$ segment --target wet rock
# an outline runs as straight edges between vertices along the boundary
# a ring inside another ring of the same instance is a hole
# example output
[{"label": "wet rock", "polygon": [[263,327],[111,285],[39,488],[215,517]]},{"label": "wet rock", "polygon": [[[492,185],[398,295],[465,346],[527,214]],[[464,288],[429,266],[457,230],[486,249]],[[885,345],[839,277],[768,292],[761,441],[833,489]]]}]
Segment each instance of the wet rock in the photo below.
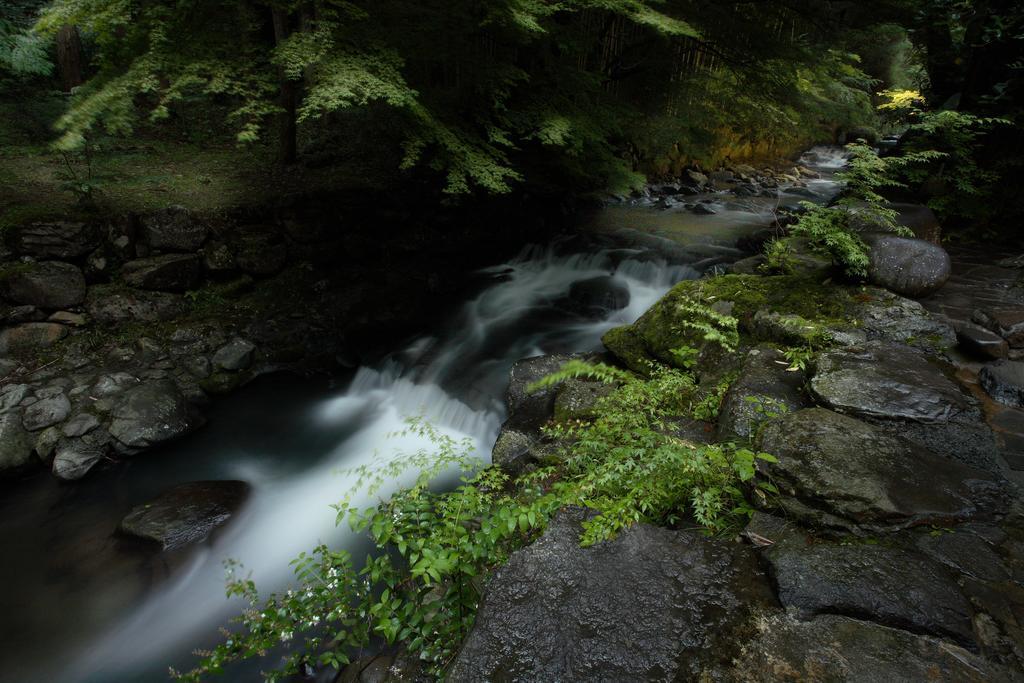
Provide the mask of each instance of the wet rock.
[{"label": "wet rock", "polygon": [[530,394],[527,389],[530,385],[551,374],[560,370],[564,364],[571,360],[578,360],[584,357],[577,354],[554,354],[524,359],[516,362],[510,372],[510,381],[506,396],[506,401],[509,412],[524,431],[537,429],[552,417],[557,390],[557,386],[547,388]]},{"label": "wet rock", "polygon": [[811,392],[820,403],[838,412],[864,417],[933,423],[947,422],[959,416],[981,417],[976,402],[919,353],[902,346],[883,344],[870,344],[858,349],[846,349],[820,354],[810,385]]},{"label": "wet rock", "polygon": [[879,545],[783,542],[772,545],[765,552],[780,602],[785,606],[796,608],[806,614],[843,614],[918,633],[950,638],[964,645],[973,645],[972,609],[953,578],[945,568],[919,554]]},{"label": "wet rock", "polygon": [[809,402],[802,392],[802,387],[807,378],[803,371],[789,372],[790,364],[782,353],[777,350],[765,347],[759,347],[748,352],[738,378],[731,385],[724,398],[719,414],[717,428],[718,438],[723,441],[752,438],[761,424],[808,406]]},{"label": "wet rock", "polygon": [[198,379],[204,379],[209,377],[212,372],[212,365],[209,359],[204,356],[197,356],[183,360],[183,365],[188,372]]},{"label": "wet rock", "polygon": [[700,215],[714,215],[717,213],[713,208],[706,204],[702,203],[697,203],[691,210],[693,214]]},{"label": "wet rock", "polygon": [[89,314],[98,323],[113,324],[136,321],[141,322],[154,322],[170,320],[183,315],[187,309],[183,297],[168,293],[124,289],[107,286],[97,286],[89,289],[86,301],[86,308]]},{"label": "wet rock", "polygon": [[228,245],[222,242],[210,242],[202,250],[203,265],[207,271],[213,274],[226,273],[236,270],[237,266],[234,256]]},{"label": "wet rock", "polygon": [[251,365],[256,348],[254,344],[244,339],[234,339],[216,351],[213,357],[213,365],[218,368],[229,371],[237,371],[247,368]]},{"label": "wet rock", "polygon": [[29,322],[38,322],[46,320],[47,315],[35,306],[29,305],[22,305],[8,308],[3,312],[0,322],[11,325]]},{"label": "wet rock", "polygon": [[683,178],[689,182],[689,183],[698,188],[702,188],[708,184],[709,180],[708,176],[698,171],[692,169],[688,169],[683,172]]},{"label": "wet rock", "polygon": [[501,429],[492,450],[491,457],[492,463],[511,475],[516,476],[522,473],[527,465],[534,461],[531,452],[537,441],[535,436],[516,429],[506,423]]},{"label": "wet rock", "polygon": [[786,613],[776,613],[759,620],[753,637],[744,643],[742,652],[736,659],[734,667],[725,675],[724,680],[758,683],[777,683],[781,681],[825,683],[878,683],[882,681],[943,681],[969,683],[986,683],[990,681],[1022,681],[1021,675],[992,663],[962,648],[933,637],[919,635],[843,616],[823,615],[806,621]]},{"label": "wet rock", "polygon": [[9,410],[0,414],[0,476],[18,472],[33,464],[34,439],[23,426],[21,411],[17,410]]},{"label": "wet rock", "polygon": [[956,345],[956,336],[952,327],[947,323],[934,319],[919,302],[876,288],[868,288],[863,292],[867,300],[855,307],[852,315],[861,320],[864,331],[871,340],[885,341],[913,346],[931,352],[940,352]]},{"label": "wet rock", "polygon": [[141,235],[151,249],[164,251],[195,252],[205,241],[209,232],[208,227],[183,206],[172,206],[165,209],[148,213],[141,218]]},{"label": "wet rock", "polygon": [[218,527],[226,523],[240,508],[248,496],[250,489],[249,485],[240,481],[206,481],[182,484],[172,488],[150,501],[134,508],[123,518],[118,528],[119,533],[156,543],[164,550],[171,550],[203,541]]},{"label": "wet rock", "polygon": [[64,421],[70,413],[71,405],[67,396],[62,393],[38,401],[27,408],[24,413],[23,424],[28,431],[37,431]]},{"label": "wet rock", "polygon": [[694,680],[713,657],[729,661],[732,631],[747,621],[751,607],[771,600],[748,551],[736,545],[711,541],[699,534],[638,525],[621,532],[615,539],[587,548],[579,547],[580,524],[588,514],[578,508],[559,512],[539,541],[517,552],[489,579],[474,627],[448,673],[449,682],[473,681]]},{"label": "wet rock", "polygon": [[1006,405],[1024,408],[1024,362],[1003,360],[983,367],[979,374],[979,380],[985,391],[997,401]]},{"label": "wet rock", "polygon": [[423,672],[424,665],[417,655],[410,652],[403,647],[358,659],[343,669],[334,680],[334,683],[429,683],[435,678],[427,675]]},{"label": "wet rock", "polygon": [[613,386],[602,382],[571,379],[562,383],[558,388],[553,409],[553,417],[558,422],[566,422],[578,420],[589,420],[596,417],[595,407],[599,400],[608,395],[614,390]]},{"label": "wet rock", "polygon": [[96,382],[91,390],[91,395],[98,398],[114,396],[125,391],[127,389],[139,385],[139,381],[136,377],[124,372],[120,372],[101,376]]},{"label": "wet rock", "polygon": [[868,276],[872,282],[904,296],[923,297],[935,292],[945,284],[951,273],[951,261],[949,255],[942,247],[920,239],[875,234],[864,236],[871,249]]},{"label": "wet rock", "polygon": [[26,384],[8,384],[0,388],[0,413],[6,412],[15,408],[19,405],[29,392],[30,387]]},{"label": "wet rock", "polygon": [[99,242],[97,232],[93,226],[83,222],[61,221],[45,223],[34,223],[13,228],[8,239],[8,243],[16,253],[33,257],[37,259],[65,259],[72,260],[83,256],[95,249]]},{"label": "wet rock", "polygon": [[570,287],[568,297],[569,308],[574,311],[586,316],[601,316],[624,308],[629,305],[630,295],[629,288],[612,276],[600,276],[575,282]]},{"label": "wet rock", "polygon": [[1005,481],[989,472],[943,457],[870,424],[819,407],[794,412],[766,425],[759,439],[760,449],[776,456],[778,463],[762,465],[781,492],[777,503],[792,518],[822,529],[841,529],[856,533],[888,532],[919,525],[944,525],[1001,514],[1007,507],[1008,492]]},{"label": "wet rock", "polygon": [[97,428],[100,424],[99,420],[96,416],[89,413],[81,413],[69,419],[62,427],[61,431],[64,436],[69,438],[80,437]]},{"label": "wet rock", "polygon": [[4,296],[15,303],[35,306],[45,309],[60,309],[76,306],[84,301],[86,293],[86,282],[81,270],[74,265],[55,261],[28,264],[23,264],[13,267],[3,274],[0,283]]},{"label": "wet rock", "polygon": [[195,288],[202,279],[202,266],[200,258],[196,255],[165,254],[165,255],[129,261],[123,265],[121,273],[126,284],[139,289],[181,292]]},{"label": "wet rock", "polygon": [[52,466],[52,472],[57,478],[67,481],[73,481],[83,478],[103,457],[103,451],[80,441],[61,442],[57,447]]},{"label": "wet rock", "polygon": [[109,428],[111,435],[130,452],[148,448],[184,435],[200,425],[201,420],[193,414],[177,386],[168,379],[138,385],[125,391],[111,412],[113,419]]},{"label": "wet rock", "polygon": [[1019,309],[983,309],[975,310],[972,315],[972,320],[983,327],[999,335],[1007,341],[1013,349],[1024,348],[1024,308]]},{"label": "wet rock", "polygon": [[921,534],[916,540],[916,548],[929,557],[958,573],[967,575],[980,580],[996,582],[1010,580],[1012,576],[1010,571],[989,542],[969,531],[959,528],[952,532],[938,532],[930,534]]},{"label": "wet rock", "polygon": [[755,315],[750,325],[751,332],[759,339],[791,346],[820,346],[827,335],[826,329],[822,326],[811,322],[795,314],[785,314],[760,308]]},{"label": "wet rock", "polygon": [[1000,359],[1008,357],[1009,346],[1006,340],[993,332],[977,326],[967,324],[957,330],[957,340],[961,349],[976,357],[992,359]]}]

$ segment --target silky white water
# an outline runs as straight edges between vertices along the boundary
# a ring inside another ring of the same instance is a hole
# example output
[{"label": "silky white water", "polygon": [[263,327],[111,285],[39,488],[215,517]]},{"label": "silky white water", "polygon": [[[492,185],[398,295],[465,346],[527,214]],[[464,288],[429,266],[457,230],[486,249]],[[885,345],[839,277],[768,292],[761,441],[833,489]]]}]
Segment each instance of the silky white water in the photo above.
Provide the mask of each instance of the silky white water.
[{"label": "silky white water", "polygon": [[[289,560],[323,542],[353,550],[366,549],[343,528],[335,527],[332,506],[353,483],[344,470],[432,446],[427,440],[397,435],[409,416],[422,416],[444,433],[473,441],[480,457],[486,459],[505,415],[503,396],[510,367],[516,360],[544,353],[599,350],[601,335],[612,327],[633,322],[676,282],[700,276],[709,265],[742,256],[732,246],[738,237],[764,226],[773,208],[766,203],[727,203],[724,199],[715,216],[663,215],[658,220],[672,221],[674,240],[679,233],[693,235],[687,251],[624,220],[617,227],[637,230],[627,239],[608,238],[585,247],[527,247],[515,260],[482,271],[490,282],[437,330],[398,349],[379,367],[358,369],[346,388],[298,406],[294,425],[266,446],[221,431],[217,439],[202,431],[159,455],[165,462],[191,450],[203,453],[206,471],[175,472],[178,482],[198,478],[240,479],[252,484],[253,492],[244,509],[213,541],[188,554],[185,564],[168,567],[166,577],[133,593],[99,580],[82,591],[61,626],[67,631],[56,649],[60,657],[30,657],[0,672],[2,681],[58,680],[71,682],[166,681],[166,665],[187,668],[192,648],[214,643],[217,628],[241,607],[224,599],[224,560],[231,557],[243,563],[263,590],[281,589],[290,581]],[[630,293],[626,307],[595,316],[578,314],[567,298],[573,284],[596,278]],[[845,155],[830,148],[814,148],[803,161],[821,170],[826,177],[808,184],[812,192],[826,200],[836,189],[828,174],[844,164]],[[273,411],[240,418],[233,427],[244,431],[251,422],[272,424],[278,417]],[[44,517],[48,523],[67,519],[73,510]],[[75,580],[58,577],[55,590],[74,591],[76,587],[60,584]],[[360,506],[374,503],[365,497],[353,501]],[[167,477],[166,468],[148,476]]]}]

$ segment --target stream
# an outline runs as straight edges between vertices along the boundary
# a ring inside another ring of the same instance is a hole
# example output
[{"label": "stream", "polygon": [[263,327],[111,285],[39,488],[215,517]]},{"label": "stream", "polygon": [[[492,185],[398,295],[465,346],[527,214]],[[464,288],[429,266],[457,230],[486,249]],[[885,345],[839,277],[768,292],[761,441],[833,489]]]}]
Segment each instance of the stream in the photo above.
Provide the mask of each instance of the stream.
[{"label": "stream", "polygon": [[[189,668],[192,649],[217,642],[216,626],[226,622],[241,606],[224,599],[225,558],[239,559],[265,592],[288,584],[290,558],[323,542],[361,552],[360,540],[335,525],[330,504],[341,499],[351,482],[343,470],[431,446],[415,437],[394,437],[409,416],[420,415],[446,434],[470,438],[486,459],[505,416],[503,397],[509,369],[516,360],[538,354],[598,350],[602,333],[615,326],[631,323],[680,280],[696,278],[718,264],[742,258],[735,241],[770,223],[772,209],[810,199],[825,201],[837,190],[830,174],[844,164],[841,150],[815,147],[801,161],[822,174],[822,179],[776,198],[708,194],[686,199],[706,202],[716,213],[700,216],[683,209],[661,209],[644,200],[607,207],[593,215],[587,237],[526,247],[516,258],[480,272],[486,284],[429,334],[396,348],[379,366],[359,368],[331,381],[280,375],[264,376],[212,408],[208,427],[189,437],[68,486],[45,474],[4,490],[0,506],[0,539],[5,555],[0,567],[0,678],[1,682],[132,683],[167,680],[167,667]],[[182,551],[155,555],[111,534],[126,511],[174,484],[203,479],[242,479],[254,487],[244,510],[207,543]],[[598,315],[578,315],[567,298],[573,283],[596,279],[629,293],[628,306]]]}]

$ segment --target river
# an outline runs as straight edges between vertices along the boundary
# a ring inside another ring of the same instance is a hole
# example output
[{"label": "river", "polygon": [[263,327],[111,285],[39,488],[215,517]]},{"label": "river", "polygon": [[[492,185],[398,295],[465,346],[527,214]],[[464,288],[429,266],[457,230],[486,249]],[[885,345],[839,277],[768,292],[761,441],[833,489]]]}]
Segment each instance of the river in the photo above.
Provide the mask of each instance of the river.
[{"label": "river", "polygon": [[[739,238],[769,224],[774,209],[812,196],[824,201],[836,191],[830,174],[842,165],[842,154],[830,148],[815,148],[803,160],[824,175],[801,193],[783,192],[781,199],[705,195],[691,200],[706,200],[716,213],[702,217],[685,210],[664,210],[644,201],[608,207],[593,215],[587,237],[525,248],[514,260],[481,271],[487,284],[430,333],[396,348],[380,366],[360,368],[330,381],[274,375],[262,378],[213,407],[207,428],[187,438],[67,486],[44,474],[5,492],[0,507],[0,542],[5,552],[0,568],[0,680],[4,682],[135,683],[167,680],[167,665],[188,669],[192,649],[216,641],[216,628],[240,607],[224,599],[224,559],[239,559],[264,589],[287,584],[290,558],[322,541],[356,550],[361,542],[335,526],[330,504],[340,499],[351,483],[342,470],[430,445],[409,437],[393,437],[408,416],[420,415],[448,434],[471,438],[486,459],[505,416],[503,398],[509,368],[516,360],[542,353],[599,350],[601,335],[611,327],[632,322],[678,281],[699,277],[717,264],[742,257],[734,247]],[[184,552],[153,556],[111,533],[127,510],[175,484],[200,479],[242,479],[254,488],[244,510],[209,542]],[[574,282],[606,276],[630,293],[627,307],[594,317],[573,315],[565,300]]]}]

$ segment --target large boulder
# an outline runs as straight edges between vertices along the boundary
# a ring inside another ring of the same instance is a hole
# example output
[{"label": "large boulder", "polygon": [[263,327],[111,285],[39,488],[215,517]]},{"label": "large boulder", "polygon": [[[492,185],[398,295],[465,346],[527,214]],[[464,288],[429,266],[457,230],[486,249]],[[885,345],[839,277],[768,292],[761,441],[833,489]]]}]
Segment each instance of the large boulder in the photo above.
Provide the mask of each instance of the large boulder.
[{"label": "large boulder", "polygon": [[806,614],[844,614],[911,631],[953,639],[963,645],[973,645],[972,621],[973,610],[952,576],[945,568],[924,556],[901,549],[869,544],[847,544],[792,542],[777,542],[765,551],[780,602],[785,606],[796,608]]},{"label": "large boulder", "polygon": [[0,286],[5,297],[15,303],[35,306],[45,309],[62,309],[77,306],[84,301],[86,294],[86,282],[82,271],[72,264],[54,261],[26,264],[21,264],[11,267],[0,276]]},{"label": "large boulder", "polygon": [[0,330],[0,356],[28,354],[51,347],[68,334],[68,327],[57,323],[37,322],[18,325]]},{"label": "large boulder", "polygon": [[141,384],[129,389],[122,394],[111,412],[112,420],[109,429],[111,435],[116,439],[126,452],[135,452],[179,437],[200,426],[201,420],[190,408],[179,388],[171,381],[161,380]]},{"label": "large boulder", "polygon": [[181,292],[195,288],[203,278],[202,261],[198,255],[190,254],[167,254],[159,256],[129,261],[123,265],[121,275],[127,285],[142,289]]},{"label": "large boulder", "polygon": [[935,318],[918,302],[879,288],[867,287],[861,292],[860,299],[850,312],[850,317],[860,320],[861,329],[868,339],[895,343],[910,346],[934,353],[944,351],[956,345],[955,330],[947,323]]},{"label": "large boulder", "polygon": [[91,318],[100,324],[113,324],[129,322],[154,322],[170,320],[183,315],[187,309],[184,299],[179,295],[168,293],[126,289],[109,286],[96,286],[90,288],[86,302],[86,308]]},{"label": "large boulder", "polygon": [[1009,496],[1004,479],[990,473],[943,457],[870,424],[818,407],[791,413],[767,425],[760,436],[759,448],[777,457],[778,463],[761,466],[779,489],[778,505],[792,518],[816,527],[863,534],[889,532],[918,525],[947,525],[972,519],[994,517],[1007,510]]},{"label": "large boulder", "polygon": [[30,256],[37,259],[55,259],[72,260],[87,255],[99,245],[99,237],[94,225],[83,222],[60,221],[45,223],[33,223],[12,228],[7,242],[17,254]]},{"label": "large boulder", "polygon": [[152,500],[133,508],[121,521],[117,531],[123,534],[158,544],[162,550],[171,550],[202,541],[208,537],[213,530],[227,522],[240,508],[248,496],[250,489],[249,485],[240,481],[204,481],[182,484],[169,489]]},{"label": "large boulder", "polygon": [[490,578],[473,628],[449,671],[448,681],[581,681],[698,680],[702,671],[731,657],[735,630],[747,624],[752,606],[772,602],[750,552],[735,544],[711,541],[698,533],[668,530],[641,524],[622,531],[615,539],[587,548],[580,547],[581,523],[588,514],[579,508],[559,512],[539,541],[517,552]]},{"label": "large boulder", "polygon": [[978,401],[964,390],[939,366],[911,348],[894,344],[870,343],[859,347],[826,352],[819,356],[809,389],[818,403],[838,412],[870,420],[939,454],[994,471],[999,470],[994,435],[983,419]]},{"label": "large boulder", "polygon": [[869,279],[874,283],[902,295],[916,298],[930,295],[942,287],[950,277],[952,265],[948,253],[941,247],[925,240],[889,235],[870,235],[865,238],[871,248],[868,270]]},{"label": "large boulder", "polygon": [[748,352],[738,378],[732,383],[723,400],[718,416],[717,433],[719,440],[751,439],[759,427],[769,421],[808,406],[809,402],[803,391],[806,373],[797,369],[790,371],[790,363],[780,351],[767,347],[759,347]]},{"label": "large boulder", "polygon": [[1024,362],[1004,360],[984,366],[979,374],[979,380],[983,388],[997,401],[1006,405],[1024,408]]},{"label": "large boulder", "polygon": [[201,248],[209,233],[209,227],[184,207],[172,206],[165,209],[152,212],[140,218],[142,237],[151,249],[162,251],[193,252]]},{"label": "large boulder", "polygon": [[920,635],[839,615],[823,615],[804,621],[789,613],[777,613],[758,620],[755,631],[743,644],[742,651],[723,680],[757,683],[858,683],[938,681],[976,683],[1023,681],[1024,676],[990,662],[974,653],[938,638]]}]

